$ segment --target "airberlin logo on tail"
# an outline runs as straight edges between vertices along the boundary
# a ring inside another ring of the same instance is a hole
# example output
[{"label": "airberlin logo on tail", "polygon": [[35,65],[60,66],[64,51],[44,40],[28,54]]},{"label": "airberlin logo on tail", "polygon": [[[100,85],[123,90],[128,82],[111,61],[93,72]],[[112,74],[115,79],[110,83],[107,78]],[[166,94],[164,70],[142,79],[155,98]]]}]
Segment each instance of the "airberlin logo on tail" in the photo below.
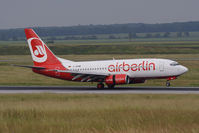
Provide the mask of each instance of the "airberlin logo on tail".
[{"label": "airberlin logo on tail", "polygon": [[45,54],[45,52],[42,46],[37,46],[33,48],[33,51],[35,52],[33,52],[35,56],[39,57],[43,57]]},{"label": "airberlin logo on tail", "polygon": [[46,54],[45,46],[42,40],[38,38],[30,38],[28,41],[29,46],[33,60],[36,62],[37,62],[41,63],[46,61],[47,57],[47,52]]}]

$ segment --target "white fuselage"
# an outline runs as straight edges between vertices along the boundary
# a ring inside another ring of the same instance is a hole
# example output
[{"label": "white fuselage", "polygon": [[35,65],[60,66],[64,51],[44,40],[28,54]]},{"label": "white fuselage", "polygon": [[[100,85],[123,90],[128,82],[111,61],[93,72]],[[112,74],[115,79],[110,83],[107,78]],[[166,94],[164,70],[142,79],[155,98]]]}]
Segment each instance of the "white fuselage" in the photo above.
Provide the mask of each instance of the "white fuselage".
[{"label": "white fuselage", "polygon": [[178,76],[188,71],[189,70],[185,67],[181,65],[177,64],[177,62],[171,60],[165,59],[132,59],[118,60],[114,60],[94,61],[74,62],[70,62],[63,60],[65,59],[60,59],[60,60],[65,68],[71,71],[82,73],[87,73],[106,74],[112,75],[119,74],[125,74],[132,78],[156,78]]}]

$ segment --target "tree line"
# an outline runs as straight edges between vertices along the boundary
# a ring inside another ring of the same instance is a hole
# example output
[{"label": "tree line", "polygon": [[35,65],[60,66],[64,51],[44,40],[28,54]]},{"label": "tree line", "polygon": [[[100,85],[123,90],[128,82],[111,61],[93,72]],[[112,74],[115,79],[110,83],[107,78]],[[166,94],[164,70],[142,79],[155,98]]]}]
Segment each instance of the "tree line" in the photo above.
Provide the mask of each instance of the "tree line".
[{"label": "tree line", "polygon": [[[147,36],[145,37],[151,37],[151,32],[165,32],[164,37],[169,36],[168,33],[173,32],[177,32],[179,37],[183,36],[184,32],[188,37],[187,32],[189,35],[189,32],[199,31],[199,22],[177,22],[173,23],[153,24],[136,23],[122,24],[98,25],[82,25],[66,27],[31,27],[42,37],[52,37],[63,36],[84,35],[92,35],[94,36],[89,36],[88,39],[96,39],[96,34],[113,34],[126,33],[133,38],[136,34],[137,33],[149,33],[145,35]],[[0,40],[4,41],[11,40],[15,41],[20,40],[25,40],[25,36],[24,32],[22,28],[17,28],[19,29],[14,29],[0,30]],[[155,37],[161,36],[161,35],[157,33]],[[72,39],[70,37],[64,39]]]}]

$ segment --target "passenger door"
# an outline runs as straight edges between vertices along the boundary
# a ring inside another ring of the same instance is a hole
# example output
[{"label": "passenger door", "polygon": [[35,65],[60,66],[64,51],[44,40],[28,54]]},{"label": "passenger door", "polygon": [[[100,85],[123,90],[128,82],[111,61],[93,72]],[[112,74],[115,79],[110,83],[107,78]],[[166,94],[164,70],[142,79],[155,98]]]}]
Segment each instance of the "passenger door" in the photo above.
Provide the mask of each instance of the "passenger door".
[{"label": "passenger door", "polygon": [[164,72],[164,63],[163,62],[159,62],[159,68],[160,72]]}]

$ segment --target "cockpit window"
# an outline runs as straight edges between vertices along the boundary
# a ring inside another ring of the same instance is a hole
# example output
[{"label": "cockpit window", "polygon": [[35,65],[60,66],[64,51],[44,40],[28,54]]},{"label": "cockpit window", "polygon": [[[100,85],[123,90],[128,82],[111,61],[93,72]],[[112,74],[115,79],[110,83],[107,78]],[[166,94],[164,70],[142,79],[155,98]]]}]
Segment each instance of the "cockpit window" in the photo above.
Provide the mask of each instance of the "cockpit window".
[{"label": "cockpit window", "polygon": [[174,66],[181,65],[177,62],[173,62],[169,65]]}]

